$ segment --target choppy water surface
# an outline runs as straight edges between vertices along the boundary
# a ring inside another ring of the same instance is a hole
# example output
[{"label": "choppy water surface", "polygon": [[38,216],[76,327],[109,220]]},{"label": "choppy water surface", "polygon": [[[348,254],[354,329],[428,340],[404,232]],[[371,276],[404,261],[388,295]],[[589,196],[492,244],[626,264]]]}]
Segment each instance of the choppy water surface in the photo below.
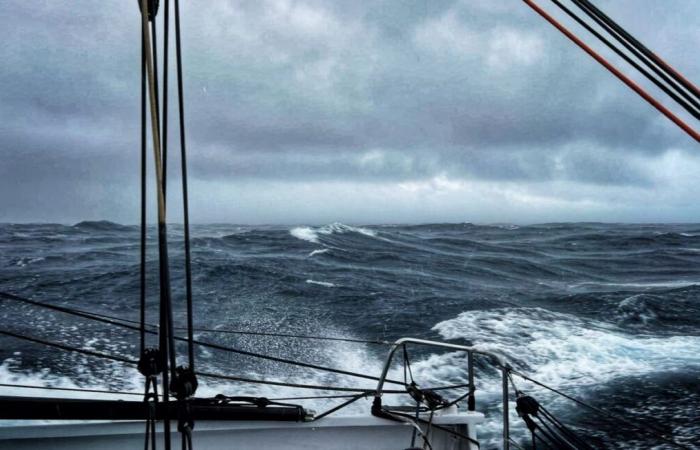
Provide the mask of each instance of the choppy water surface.
[{"label": "choppy water surface", "polygon": [[[536,379],[632,419],[652,421],[691,447],[700,437],[700,225],[550,224],[518,227],[441,224],[413,226],[352,226],[334,224],[317,227],[253,227],[229,225],[205,225],[193,227],[193,266],[196,322],[200,327],[390,339],[407,336],[475,344],[504,356],[512,365]],[[0,289],[42,301],[138,320],[139,228],[100,222],[86,222],[76,225],[0,225]],[[142,390],[142,378],[131,368],[3,337],[0,347],[0,383]],[[115,354],[137,357],[138,334],[3,300],[1,316],[2,328]],[[378,375],[387,348],[377,345],[247,336],[201,332],[198,338],[244,349]],[[200,349],[197,361],[211,371],[259,378],[333,385],[374,387],[372,382]],[[595,444],[623,448],[649,448],[655,440],[550,395],[523,381],[517,386],[538,398],[562,419],[577,428]],[[465,355],[416,350],[413,360],[414,376],[426,386],[465,381]],[[500,426],[497,407],[499,383],[497,374],[482,362],[478,371],[478,407],[490,416],[482,432],[495,436]],[[279,397],[314,394],[293,389],[216,383],[202,379],[201,396],[222,392]],[[184,291],[181,228],[171,226],[173,289],[180,323]],[[154,230],[149,230],[149,319],[156,321],[157,260]],[[47,395],[46,391],[3,389],[2,394]],[[300,402],[318,411],[332,404],[329,400]],[[369,412],[369,401],[359,403],[345,413]],[[525,437],[523,423],[514,415],[514,434]]]}]

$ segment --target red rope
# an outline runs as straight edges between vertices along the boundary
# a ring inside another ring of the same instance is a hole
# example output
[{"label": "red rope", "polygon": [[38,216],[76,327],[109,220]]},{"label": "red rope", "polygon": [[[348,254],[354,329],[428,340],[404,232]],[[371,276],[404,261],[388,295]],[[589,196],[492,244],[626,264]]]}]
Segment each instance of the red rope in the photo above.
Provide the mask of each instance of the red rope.
[{"label": "red rope", "polygon": [[648,93],[636,83],[624,74],[599,54],[592,49],[576,36],[531,0],[522,0],[536,12],[592,57],[660,112],[673,122],[695,140],[696,142],[700,142],[700,134]]}]

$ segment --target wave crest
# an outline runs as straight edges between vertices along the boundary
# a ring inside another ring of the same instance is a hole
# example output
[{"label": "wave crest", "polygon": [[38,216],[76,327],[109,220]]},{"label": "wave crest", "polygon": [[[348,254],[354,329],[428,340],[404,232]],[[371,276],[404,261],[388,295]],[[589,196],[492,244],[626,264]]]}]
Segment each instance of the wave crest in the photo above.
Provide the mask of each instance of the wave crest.
[{"label": "wave crest", "polygon": [[554,312],[539,308],[503,308],[493,310],[464,312],[454,318],[439,323],[432,328],[446,339],[467,339],[479,348],[501,355],[515,367],[520,367],[539,381],[556,386],[571,383],[580,387],[608,381],[619,377],[680,369],[689,365],[700,365],[700,336],[642,337],[627,334],[618,328],[601,322],[584,320],[571,315]]},{"label": "wave crest", "polygon": [[360,227],[355,227],[337,222],[320,227],[310,227],[308,226],[296,227],[290,230],[290,234],[297,239],[303,240],[314,243],[319,243],[320,235],[327,235],[351,233],[356,233],[370,237],[377,237],[377,231],[368,228]]}]

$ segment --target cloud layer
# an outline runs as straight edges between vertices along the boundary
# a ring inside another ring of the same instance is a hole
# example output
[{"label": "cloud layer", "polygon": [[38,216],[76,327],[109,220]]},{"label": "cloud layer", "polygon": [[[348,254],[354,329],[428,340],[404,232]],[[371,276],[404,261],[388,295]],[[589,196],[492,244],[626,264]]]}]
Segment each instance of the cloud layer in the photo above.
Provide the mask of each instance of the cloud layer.
[{"label": "cloud layer", "polygon": [[[533,222],[559,220],[640,221],[699,221],[694,184],[700,164],[697,145],[528,9],[522,2],[465,1],[347,2],[274,0],[221,2],[183,2],[184,65],[193,220],[246,223],[475,221]],[[86,0],[69,3],[5,1],[0,24],[0,201],[0,221],[75,221],[93,217],[135,223],[138,209],[139,137],[139,20],[137,6],[114,1],[95,6]],[[694,55],[699,38],[700,13],[691,0],[665,3],[650,0],[600,1],[600,6],[692,79],[700,79],[700,63]],[[171,121],[171,152],[178,152],[176,122]],[[179,161],[172,156],[170,179],[176,184]],[[178,215],[178,196],[172,194],[171,214]]]}]

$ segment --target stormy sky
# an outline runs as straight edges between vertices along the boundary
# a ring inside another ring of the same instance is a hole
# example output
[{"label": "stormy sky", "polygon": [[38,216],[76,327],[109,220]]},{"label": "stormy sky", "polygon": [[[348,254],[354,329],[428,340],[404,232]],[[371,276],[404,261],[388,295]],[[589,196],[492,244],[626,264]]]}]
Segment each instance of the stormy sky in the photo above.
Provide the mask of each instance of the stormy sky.
[{"label": "stormy sky", "polygon": [[[409,1],[220,1],[183,0],[183,46],[192,222],[272,223],[541,222],[555,221],[700,222],[700,147],[518,0]],[[0,0],[0,222],[74,222],[86,219],[106,219],[123,223],[137,223],[139,194],[140,21],[135,1]],[[700,10],[696,0],[598,0],[598,5],[692,80],[700,81]],[[169,215],[172,222],[180,222],[179,165],[176,121],[170,127]],[[562,17],[549,1],[539,1],[558,17]],[[594,43],[584,31],[571,24],[575,31]]]}]

